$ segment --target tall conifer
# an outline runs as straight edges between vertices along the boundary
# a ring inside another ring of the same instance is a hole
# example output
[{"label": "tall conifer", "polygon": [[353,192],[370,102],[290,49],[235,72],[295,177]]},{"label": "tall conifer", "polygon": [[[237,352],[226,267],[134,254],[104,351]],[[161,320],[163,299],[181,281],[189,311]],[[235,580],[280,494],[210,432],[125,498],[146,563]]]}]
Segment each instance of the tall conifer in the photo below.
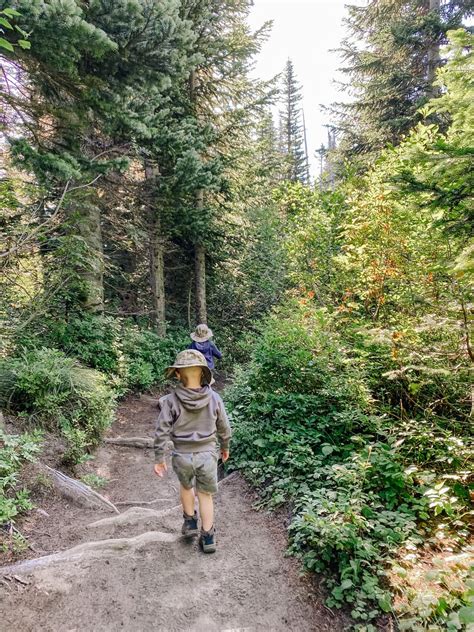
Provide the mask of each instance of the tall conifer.
[{"label": "tall conifer", "polygon": [[189,26],[178,16],[179,2],[154,3],[143,0],[87,3],[77,0],[61,3],[20,0],[14,4],[21,14],[20,24],[27,31],[31,31],[31,52],[15,60],[26,88],[8,97],[12,106],[24,110],[30,122],[23,137],[12,139],[12,152],[18,164],[33,172],[48,192],[50,206],[65,187],[68,193],[64,201],[64,221],[58,238],[70,239],[65,252],[70,254],[68,267],[57,270],[70,300],[91,311],[103,310],[104,290],[103,285],[104,263],[100,201],[96,182],[103,186],[106,174],[135,155],[146,139],[160,136],[161,127],[167,123],[155,115],[166,103],[165,94],[171,83],[182,77],[186,67]]},{"label": "tall conifer", "polygon": [[372,0],[365,5],[350,5],[347,21],[348,35],[343,41],[340,51],[346,66],[341,69],[348,79],[343,85],[351,100],[347,103],[337,103],[333,105],[333,112],[339,132],[339,155],[341,160],[359,155],[363,165],[370,163],[388,143],[397,144],[419,118],[417,111],[432,94],[432,87],[436,69],[439,64],[439,46],[446,41],[446,31],[460,26],[464,17],[472,12],[472,3],[468,0],[450,0],[441,4],[436,0]]},{"label": "tall conifer", "polygon": [[307,159],[305,152],[304,139],[304,133],[301,115],[302,107],[302,97],[300,84],[298,84],[292,61],[288,58],[283,74],[282,81],[281,98],[282,108],[280,114],[280,121],[281,145],[286,157],[286,171],[285,178],[291,181],[298,181],[305,183],[309,183],[309,177]]}]

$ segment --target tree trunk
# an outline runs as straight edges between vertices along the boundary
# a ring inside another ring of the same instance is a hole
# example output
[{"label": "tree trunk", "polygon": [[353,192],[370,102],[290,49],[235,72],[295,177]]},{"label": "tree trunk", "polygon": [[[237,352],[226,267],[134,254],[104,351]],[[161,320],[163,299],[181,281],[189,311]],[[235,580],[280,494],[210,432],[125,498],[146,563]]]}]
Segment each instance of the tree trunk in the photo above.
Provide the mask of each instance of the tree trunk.
[{"label": "tree trunk", "polygon": [[101,225],[101,213],[95,197],[95,192],[88,192],[81,196],[73,208],[74,225],[73,229],[83,241],[86,247],[86,256],[87,263],[79,265],[77,271],[84,284],[83,291],[82,307],[87,311],[99,313],[104,311],[104,287],[103,283],[104,269],[104,260]]},{"label": "tree trunk", "polygon": [[[436,40],[432,42],[428,50],[428,60],[427,58],[428,66],[427,74],[428,86],[428,92],[429,96],[434,96],[438,90],[433,85],[436,78],[436,72],[440,63],[440,49],[439,38],[436,38]],[[440,8],[440,0],[429,0],[428,3],[429,12],[436,12],[439,16]]]},{"label": "tree trunk", "polygon": [[[199,243],[195,245],[195,272],[194,276],[195,282],[195,310],[198,323],[207,323],[206,287],[206,268],[205,247]],[[196,71],[192,69],[189,79],[189,89],[191,101],[196,102],[196,89],[198,84]],[[196,207],[200,212],[203,208],[204,202],[204,191],[200,189],[196,191]]]},{"label": "tree trunk", "polygon": [[[195,245],[195,307],[197,322],[200,323],[207,323],[206,285],[206,254],[204,244],[199,243]],[[198,210],[202,210],[203,206],[203,191],[199,190],[196,195],[196,203]]]},{"label": "tree trunk", "polygon": [[206,270],[205,249],[202,244],[197,244],[195,247],[195,290],[196,312],[196,316],[198,323],[207,323],[206,287]]},{"label": "tree trunk", "polygon": [[161,337],[166,337],[165,305],[165,285],[164,262],[164,255],[165,245],[160,233],[160,221],[156,216],[150,224],[150,248],[149,252],[150,274],[150,281],[155,328],[157,334]]},{"label": "tree trunk", "polygon": [[[149,190],[150,204],[149,239],[149,256],[150,286],[152,299],[153,317],[156,333],[161,337],[166,337],[166,321],[165,274],[164,263],[165,241],[161,233],[161,222],[158,208],[156,208],[156,201],[152,195],[152,191]],[[153,184],[159,173],[158,168],[146,162],[145,167],[145,175],[148,185],[152,188]]]}]

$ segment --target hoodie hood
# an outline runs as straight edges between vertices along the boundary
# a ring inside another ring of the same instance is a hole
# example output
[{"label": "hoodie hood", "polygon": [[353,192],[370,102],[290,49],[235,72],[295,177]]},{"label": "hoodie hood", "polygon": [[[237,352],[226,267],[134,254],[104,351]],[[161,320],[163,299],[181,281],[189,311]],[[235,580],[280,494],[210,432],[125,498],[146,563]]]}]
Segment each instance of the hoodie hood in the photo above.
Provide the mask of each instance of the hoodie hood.
[{"label": "hoodie hood", "polygon": [[205,386],[198,389],[189,389],[179,384],[175,390],[176,396],[184,408],[189,411],[194,411],[202,409],[208,405],[212,396],[212,392],[209,386]]}]

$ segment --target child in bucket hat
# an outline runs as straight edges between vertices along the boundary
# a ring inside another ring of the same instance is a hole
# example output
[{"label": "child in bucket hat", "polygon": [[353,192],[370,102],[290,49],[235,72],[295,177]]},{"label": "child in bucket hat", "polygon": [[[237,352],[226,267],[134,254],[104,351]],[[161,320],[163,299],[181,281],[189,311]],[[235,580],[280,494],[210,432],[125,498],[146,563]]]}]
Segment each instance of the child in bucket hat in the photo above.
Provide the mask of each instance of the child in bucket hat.
[{"label": "child in bucket hat", "polygon": [[193,349],[202,353],[206,360],[209,369],[214,370],[215,367],[214,358],[220,359],[222,358],[222,354],[215,344],[210,340],[213,336],[213,333],[209,327],[205,324],[198,324],[195,331],[190,334],[190,336],[193,341],[189,347],[189,349]]},{"label": "child in bucket hat", "polygon": [[172,466],[180,482],[180,497],[183,508],[183,519],[182,533],[186,536],[193,536],[198,534],[198,518],[195,509],[195,495],[197,495],[201,522],[200,546],[205,553],[211,553],[216,550],[213,497],[217,490],[217,466],[218,456],[215,443],[219,442],[221,458],[224,462],[228,460],[231,431],[224,405],[220,396],[211,389],[212,374],[202,353],[192,348],[179,353],[173,365],[166,369],[167,378],[174,376],[181,382],[172,392],[159,400],[160,413],[157,421],[154,444],[155,452],[155,473],[162,478],[167,470],[165,458],[167,442],[171,440],[174,448],[172,454]]}]

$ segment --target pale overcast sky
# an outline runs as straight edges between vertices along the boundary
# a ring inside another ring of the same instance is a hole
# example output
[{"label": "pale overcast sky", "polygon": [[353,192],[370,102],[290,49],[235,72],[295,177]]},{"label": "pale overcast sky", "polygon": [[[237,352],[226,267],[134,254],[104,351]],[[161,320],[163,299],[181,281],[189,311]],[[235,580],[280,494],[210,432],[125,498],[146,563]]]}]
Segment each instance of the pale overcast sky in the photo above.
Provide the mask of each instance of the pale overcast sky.
[{"label": "pale overcast sky", "polygon": [[[327,131],[323,124],[330,122],[320,108],[320,104],[328,104],[343,97],[332,83],[337,78],[336,71],[340,62],[337,54],[328,51],[338,47],[344,35],[342,20],[346,13],[345,6],[349,0],[254,0],[254,5],[249,20],[252,29],[258,28],[266,21],[273,20],[273,27],[270,38],[264,46],[258,60],[255,72],[260,77],[266,79],[281,72],[288,58],[292,59],[298,79],[302,87],[308,142],[308,151],[313,169],[313,176],[318,161],[314,157],[315,150],[327,142]],[[350,1],[354,4],[365,0]]]}]

